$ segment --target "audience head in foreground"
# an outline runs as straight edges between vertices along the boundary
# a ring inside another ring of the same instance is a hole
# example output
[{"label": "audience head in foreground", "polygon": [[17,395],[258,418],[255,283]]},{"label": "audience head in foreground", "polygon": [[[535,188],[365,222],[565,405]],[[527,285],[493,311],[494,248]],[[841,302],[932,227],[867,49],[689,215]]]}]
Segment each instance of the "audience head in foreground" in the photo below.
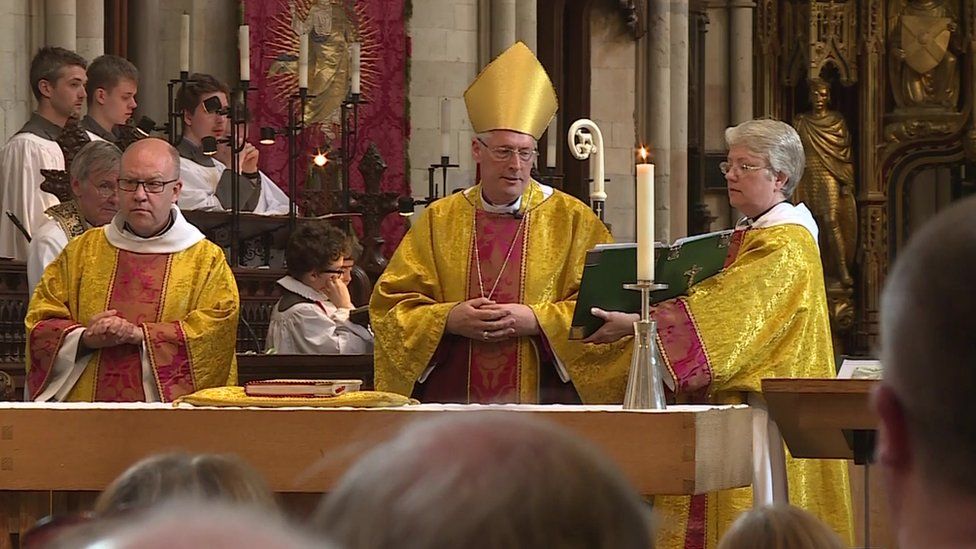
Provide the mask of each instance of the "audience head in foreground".
[{"label": "audience head in foreground", "polygon": [[881,322],[883,381],[875,393],[874,406],[880,419],[876,458],[881,466],[889,498],[890,524],[896,527],[899,547],[962,546],[976,544],[976,392],[976,295],[971,286],[976,277],[976,199],[968,199],[953,205],[924,226],[900,253],[883,290]]},{"label": "audience head in foreground", "polygon": [[490,415],[472,413],[461,416],[413,423],[391,440],[380,445],[356,463],[323,502],[313,521],[313,526],[347,549],[480,547],[485,549],[531,547],[644,549],[652,546],[648,508],[614,465],[586,443],[558,426],[507,414]]},{"label": "audience head in foreground", "polygon": [[207,502],[190,499],[179,500],[118,519],[100,520],[72,531],[50,545],[48,549],[70,548],[113,549],[261,549],[273,547],[277,549],[328,549],[331,545],[307,535],[298,527],[286,523],[278,516],[252,509],[244,509],[224,503]]},{"label": "audience head in foreground", "polygon": [[152,456],[133,465],[120,476],[100,495],[95,504],[95,513],[99,516],[109,516],[124,511],[145,509],[173,499],[192,499],[210,502],[217,501],[260,508],[266,511],[278,512],[275,499],[266,483],[254,469],[238,458],[230,455],[169,453]]},{"label": "audience head in foreground", "polygon": [[790,505],[774,505],[754,509],[743,514],[737,519],[719,542],[718,549],[842,549],[846,546],[830,528],[811,513]]}]

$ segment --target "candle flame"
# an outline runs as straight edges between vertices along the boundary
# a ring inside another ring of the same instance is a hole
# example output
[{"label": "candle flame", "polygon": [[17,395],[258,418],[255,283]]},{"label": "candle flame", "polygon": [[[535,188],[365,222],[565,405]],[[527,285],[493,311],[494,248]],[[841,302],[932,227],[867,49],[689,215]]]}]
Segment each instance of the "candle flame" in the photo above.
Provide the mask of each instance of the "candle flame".
[{"label": "candle flame", "polygon": [[313,157],[313,161],[316,166],[322,167],[327,164],[328,160],[325,154],[320,152]]},{"label": "candle flame", "polygon": [[648,156],[648,152],[646,148],[642,146],[640,149],[640,153],[641,159],[642,161],[646,161]]}]

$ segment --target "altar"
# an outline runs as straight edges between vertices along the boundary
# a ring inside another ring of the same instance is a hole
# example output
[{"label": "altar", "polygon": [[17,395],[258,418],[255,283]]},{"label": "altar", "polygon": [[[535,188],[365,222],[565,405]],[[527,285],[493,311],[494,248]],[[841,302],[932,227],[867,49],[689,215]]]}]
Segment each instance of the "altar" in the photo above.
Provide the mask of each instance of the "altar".
[{"label": "altar", "polygon": [[235,453],[261,472],[275,492],[317,494],[329,491],[355,460],[409,422],[446,414],[491,413],[518,414],[550,421],[569,429],[606,454],[643,495],[700,494],[719,489],[746,486],[752,483],[752,410],[745,406],[674,406],[665,411],[623,411],[620,406],[500,405],[421,405],[380,409],[242,408],[218,408],[144,404],[70,403],[60,404],[0,403],[0,519],[10,526],[12,534],[32,526],[33,521],[55,511],[72,510],[65,493],[99,491],[134,462],[156,453],[173,451]]}]

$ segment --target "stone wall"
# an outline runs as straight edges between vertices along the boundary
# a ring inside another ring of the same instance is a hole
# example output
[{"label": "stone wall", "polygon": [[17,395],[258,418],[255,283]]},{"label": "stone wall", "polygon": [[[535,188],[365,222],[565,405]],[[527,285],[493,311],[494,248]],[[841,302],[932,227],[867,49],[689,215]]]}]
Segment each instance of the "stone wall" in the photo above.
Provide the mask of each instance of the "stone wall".
[{"label": "stone wall", "polygon": [[[413,196],[418,199],[426,197],[428,192],[428,165],[439,162],[441,154],[440,126],[440,106],[442,99],[447,98],[451,105],[450,136],[450,156],[452,163],[460,164],[460,168],[449,170],[448,191],[469,186],[474,182],[476,170],[471,155],[471,142],[473,135],[462,96],[465,89],[478,73],[478,12],[476,0],[426,0],[413,3],[413,13],[407,27],[412,46],[409,73],[408,107],[410,115],[409,176]],[[441,178],[439,172],[436,179],[439,185]]]}]

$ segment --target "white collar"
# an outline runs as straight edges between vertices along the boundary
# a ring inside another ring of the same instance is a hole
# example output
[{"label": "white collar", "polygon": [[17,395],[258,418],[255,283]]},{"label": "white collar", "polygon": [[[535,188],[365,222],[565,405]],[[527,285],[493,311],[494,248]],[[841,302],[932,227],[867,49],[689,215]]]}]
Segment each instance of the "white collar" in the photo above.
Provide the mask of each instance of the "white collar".
[{"label": "white collar", "polygon": [[293,277],[288,275],[277,280],[277,284],[283,288],[304,298],[317,302],[329,302],[328,297],[324,294]]},{"label": "white collar", "polygon": [[[518,199],[511,204],[499,206],[489,203],[481,192],[481,203],[484,210],[491,213],[506,214],[511,214],[519,211],[522,204],[522,196],[520,195]],[[551,186],[545,185],[531,180],[529,184],[536,184],[541,192],[543,201],[553,194],[554,190]],[[470,196],[476,187],[470,187],[463,192]]]},{"label": "white collar", "polygon": [[158,235],[146,238],[137,235],[125,228],[125,220],[120,212],[103,229],[106,237],[113,246],[130,252],[163,254],[176,253],[187,249],[206,238],[198,229],[186,220],[177,206],[173,204],[171,211],[173,222],[169,229]]},{"label": "white collar", "polygon": [[788,202],[781,202],[755,220],[745,217],[736,224],[736,229],[745,227],[754,228],[767,228],[787,224],[798,224],[807,230],[816,244],[818,240],[819,228],[809,209],[802,203],[795,205]]}]

